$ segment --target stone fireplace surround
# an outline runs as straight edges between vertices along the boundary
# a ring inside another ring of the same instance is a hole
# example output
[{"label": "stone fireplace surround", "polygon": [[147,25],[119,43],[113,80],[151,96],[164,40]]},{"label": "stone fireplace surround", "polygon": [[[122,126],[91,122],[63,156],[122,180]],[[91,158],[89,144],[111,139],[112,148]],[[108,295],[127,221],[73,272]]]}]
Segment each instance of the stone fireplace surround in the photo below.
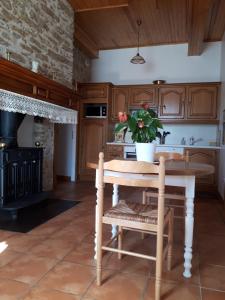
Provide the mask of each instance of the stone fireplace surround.
[{"label": "stone fireplace surround", "polygon": [[[29,146],[33,147],[35,146],[35,142],[40,142],[40,146],[43,147],[43,190],[48,191],[52,190],[53,186],[53,167],[54,145],[54,123],[69,124],[77,124],[77,112],[73,110],[69,109],[43,101],[30,97],[25,96],[15,93],[0,89],[0,110],[3,110],[13,112],[17,112],[33,116],[24,120],[24,125],[22,122],[21,127],[18,131],[19,137],[23,135],[28,128],[30,132],[29,137],[31,140],[29,142]],[[19,146],[28,146],[20,143],[20,137],[19,140]]]}]

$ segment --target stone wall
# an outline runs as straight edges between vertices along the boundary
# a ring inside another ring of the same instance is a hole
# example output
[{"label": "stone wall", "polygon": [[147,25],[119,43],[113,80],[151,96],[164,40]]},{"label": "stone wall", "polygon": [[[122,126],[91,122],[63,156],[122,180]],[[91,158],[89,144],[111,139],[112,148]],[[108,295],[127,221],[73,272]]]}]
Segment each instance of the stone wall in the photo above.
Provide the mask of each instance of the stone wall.
[{"label": "stone wall", "polygon": [[85,83],[83,82],[89,82],[91,77],[91,59],[83,52],[78,48],[75,45],[74,52],[74,67],[73,65],[74,73],[74,81]]},{"label": "stone wall", "polygon": [[72,86],[73,72],[73,62],[74,48],[73,44],[74,30],[74,11],[67,0],[0,0],[0,56],[6,57],[6,51],[11,52],[11,60],[31,70],[31,62],[34,60],[39,62],[39,72],[46,76],[59,82],[70,87]]},{"label": "stone wall", "polygon": [[54,145],[54,124],[49,121],[50,120],[39,118],[35,118],[33,128],[33,142],[35,146],[35,142],[40,142],[40,146],[43,147],[43,190],[46,191],[51,191],[53,188],[53,167]]}]

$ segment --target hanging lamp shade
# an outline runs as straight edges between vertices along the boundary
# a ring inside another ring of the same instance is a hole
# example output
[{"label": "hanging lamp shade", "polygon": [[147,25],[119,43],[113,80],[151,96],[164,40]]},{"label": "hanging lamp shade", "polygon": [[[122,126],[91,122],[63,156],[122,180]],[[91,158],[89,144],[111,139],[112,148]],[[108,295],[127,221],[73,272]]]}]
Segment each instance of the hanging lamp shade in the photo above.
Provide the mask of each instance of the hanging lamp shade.
[{"label": "hanging lamp shade", "polygon": [[144,64],[146,62],[144,58],[138,53],[130,60],[131,63],[136,64]]},{"label": "hanging lamp shade", "polygon": [[130,61],[131,63],[136,64],[144,64],[146,62],[144,58],[140,55],[139,51],[139,47],[140,33],[140,27],[142,23],[143,22],[139,19],[138,21],[137,19],[138,31],[138,42],[137,53]]}]

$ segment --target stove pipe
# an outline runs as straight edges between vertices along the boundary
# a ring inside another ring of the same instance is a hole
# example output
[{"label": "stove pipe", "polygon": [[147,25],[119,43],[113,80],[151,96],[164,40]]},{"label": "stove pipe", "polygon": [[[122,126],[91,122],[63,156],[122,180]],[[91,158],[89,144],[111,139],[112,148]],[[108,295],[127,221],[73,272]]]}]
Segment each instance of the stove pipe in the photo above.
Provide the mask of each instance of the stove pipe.
[{"label": "stove pipe", "polygon": [[0,141],[1,143],[5,143],[7,148],[14,148],[18,147],[17,140],[17,133],[18,129],[22,122],[25,116],[24,114],[4,111],[0,111]]}]

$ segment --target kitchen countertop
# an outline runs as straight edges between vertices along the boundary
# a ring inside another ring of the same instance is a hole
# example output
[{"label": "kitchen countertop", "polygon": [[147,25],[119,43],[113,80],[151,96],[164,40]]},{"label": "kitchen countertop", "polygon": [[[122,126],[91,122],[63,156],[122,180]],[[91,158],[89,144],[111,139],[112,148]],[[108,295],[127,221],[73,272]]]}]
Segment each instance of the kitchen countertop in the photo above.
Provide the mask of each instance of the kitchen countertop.
[{"label": "kitchen countertop", "polygon": [[[203,149],[207,149],[218,150],[222,148],[219,146],[200,145],[189,145],[173,144],[156,144],[157,147],[169,147],[186,148]],[[126,146],[135,146],[135,144],[133,143],[128,143],[112,142],[107,142],[107,145],[111,145]]]}]

